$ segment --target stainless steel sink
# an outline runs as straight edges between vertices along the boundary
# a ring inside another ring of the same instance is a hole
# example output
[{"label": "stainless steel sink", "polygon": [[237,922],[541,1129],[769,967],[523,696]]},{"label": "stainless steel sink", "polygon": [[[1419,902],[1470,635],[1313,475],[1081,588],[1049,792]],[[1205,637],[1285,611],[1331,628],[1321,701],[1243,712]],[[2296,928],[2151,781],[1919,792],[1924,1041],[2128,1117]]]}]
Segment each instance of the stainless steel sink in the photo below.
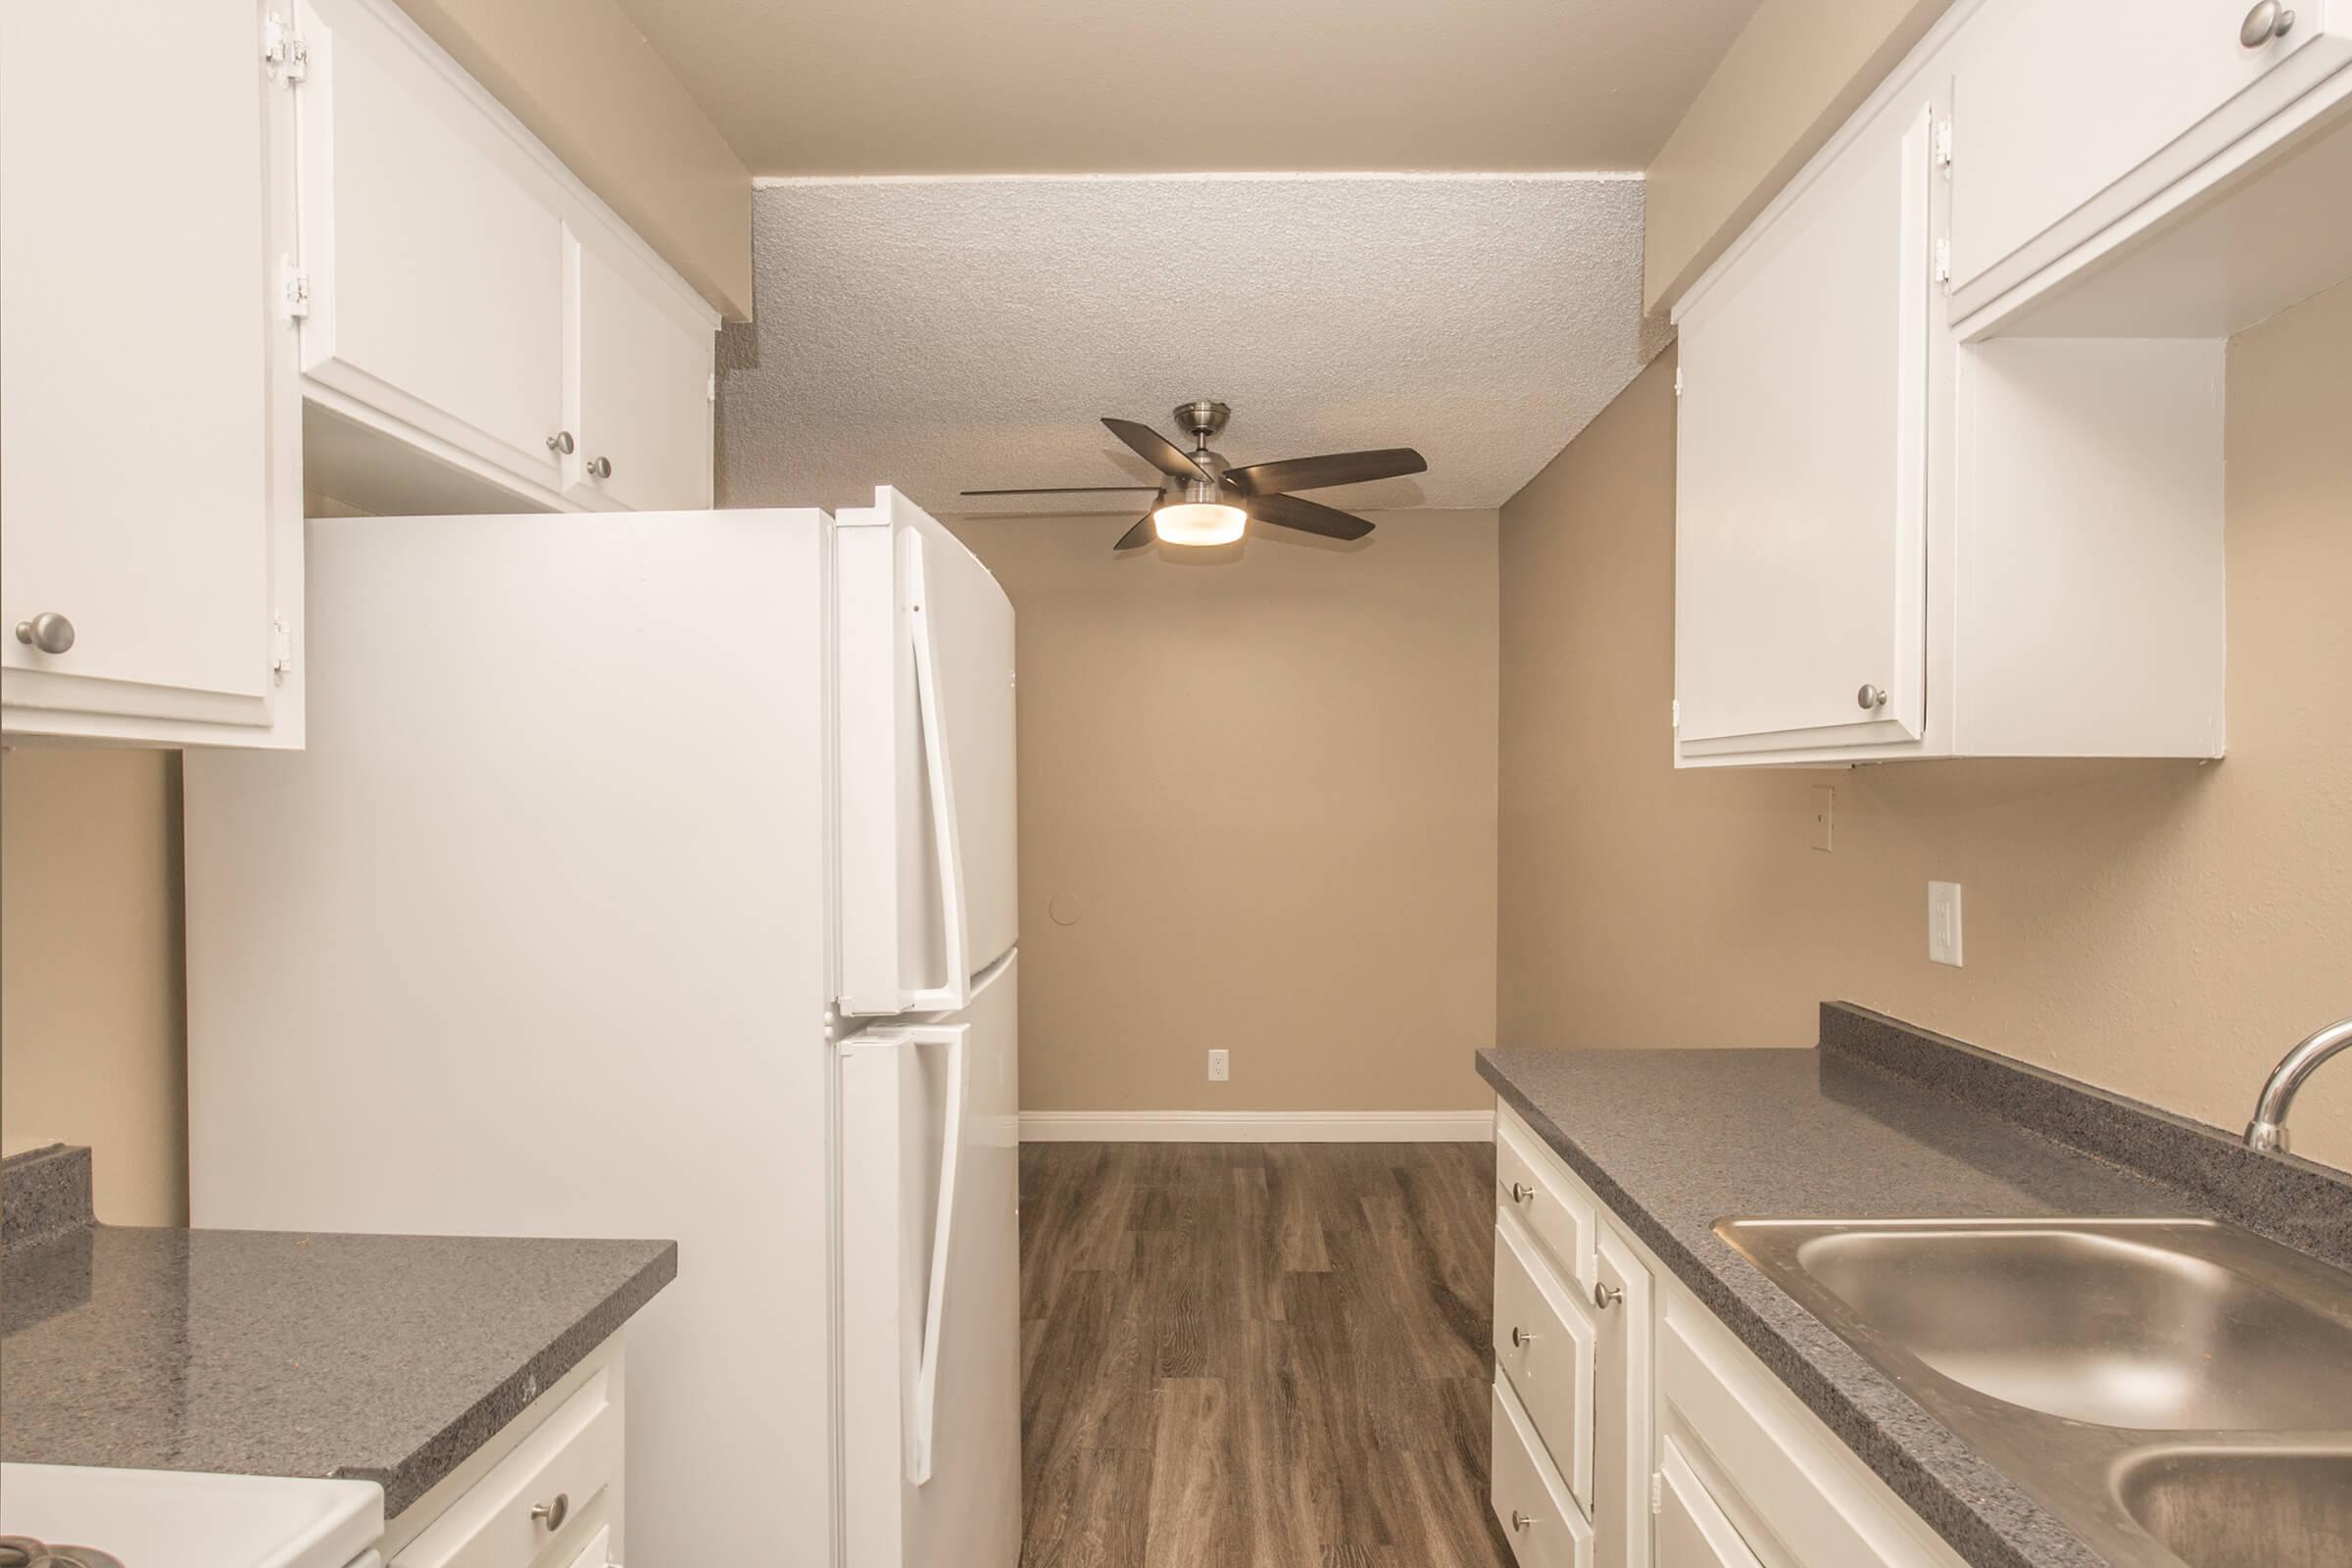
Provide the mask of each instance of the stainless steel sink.
[{"label": "stainless steel sink", "polygon": [[2336,1449],[2163,1449],[2125,1462],[2116,1481],[2123,1507],[2137,1525],[2191,1568],[2231,1568],[2248,1563],[2277,1568],[2338,1568],[2352,1561],[2352,1446]]},{"label": "stainless steel sink", "polygon": [[2203,1568],[2352,1562],[2352,1275],[2226,1224],[2190,1219],[1877,1220],[1724,1219],[1718,1234],[2114,1562]]}]

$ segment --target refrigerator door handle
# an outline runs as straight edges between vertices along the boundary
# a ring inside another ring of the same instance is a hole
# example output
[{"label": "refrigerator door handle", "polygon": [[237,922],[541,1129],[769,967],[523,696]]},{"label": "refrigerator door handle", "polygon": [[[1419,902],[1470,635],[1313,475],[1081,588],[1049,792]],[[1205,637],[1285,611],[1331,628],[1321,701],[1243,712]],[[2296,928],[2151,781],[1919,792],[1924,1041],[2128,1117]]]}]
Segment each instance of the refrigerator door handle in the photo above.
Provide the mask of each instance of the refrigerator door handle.
[{"label": "refrigerator door handle", "polygon": [[967,1105],[966,1026],[946,1029],[909,1031],[910,1041],[943,1046],[948,1051],[949,1082],[939,1188],[936,1200],[932,1259],[924,1314],[922,1339],[915,1386],[908,1476],[917,1487],[927,1483],[932,1473],[936,1401],[947,1285],[951,1266],[957,1181]]},{"label": "refrigerator door handle", "polygon": [[970,1001],[969,928],[960,843],[938,670],[936,640],[928,612],[922,537],[911,527],[901,535],[905,579],[909,597],[907,615],[914,662],[915,689],[938,867],[947,976],[944,986],[914,990],[906,995],[905,1011],[940,1011],[959,1009]]}]

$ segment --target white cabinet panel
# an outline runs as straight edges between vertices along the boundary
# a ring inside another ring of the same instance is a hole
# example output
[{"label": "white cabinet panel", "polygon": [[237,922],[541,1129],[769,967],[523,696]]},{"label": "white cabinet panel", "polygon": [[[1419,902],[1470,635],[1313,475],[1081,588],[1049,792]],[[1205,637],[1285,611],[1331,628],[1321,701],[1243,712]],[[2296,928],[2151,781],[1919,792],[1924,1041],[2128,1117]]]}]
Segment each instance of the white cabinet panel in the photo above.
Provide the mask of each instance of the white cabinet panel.
[{"label": "white cabinet panel", "polygon": [[[2270,117],[2300,92],[2352,59],[2352,0],[2297,0],[2288,30],[2249,48],[2239,38],[2249,8],[2244,0],[1993,0],[1963,28],[1951,51],[1953,142],[1951,241],[1953,288],[1965,310],[2095,231]],[[1983,290],[1974,287],[1997,268],[2003,273]]]},{"label": "white cabinet panel", "polygon": [[1630,1246],[1604,1224],[1597,1231],[1595,1256],[1596,1300],[1608,1301],[1595,1312],[1592,1512],[1598,1568],[1647,1568],[1650,1561],[1646,1476],[1651,1427],[1651,1350],[1653,1299],[1650,1274]]},{"label": "white cabinet panel", "polygon": [[1925,551],[1931,270],[1929,225],[1930,116],[1886,113],[1847,145],[1693,305],[1681,323],[1677,529],[1676,673],[1680,740],[1686,753],[1882,742],[1919,737],[1925,720]]},{"label": "white cabinet panel", "polygon": [[408,33],[359,0],[315,0],[300,12],[312,65],[299,96],[301,256],[309,274],[312,304],[303,327],[303,369],[314,381],[402,418],[426,435],[552,490],[562,478],[549,444],[563,420],[564,229],[533,163]]},{"label": "white cabinet panel", "polygon": [[566,397],[566,424],[577,436],[577,449],[565,463],[572,494],[636,510],[707,508],[712,499],[711,408],[712,333],[680,308],[649,270],[567,233],[566,318],[573,342]]},{"label": "white cabinet panel", "polygon": [[1498,1122],[1495,1154],[1497,1210],[1513,1212],[1576,1293],[1581,1294],[1592,1288],[1595,1208],[1567,1171],[1531,1132],[1513,1118]]},{"label": "white cabinet panel", "polygon": [[1498,1381],[1492,1390],[1491,1502],[1519,1568],[1592,1568],[1592,1531],[1547,1458],[1528,1417],[1506,1382]]},{"label": "white cabinet panel", "polygon": [[50,650],[0,631],[9,731],[179,742],[193,723],[205,738],[237,743],[285,720],[277,741],[298,740],[299,703],[272,676],[274,595],[282,590],[299,614],[298,556],[272,565],[294,505],[270,240],[277,219],[270,122],[284,105],[262,61],[262,11],[250,0],[189,0],[165,7],[8,5],[0,24],[0,627],[57,614],[72,626],[71,647]]}]

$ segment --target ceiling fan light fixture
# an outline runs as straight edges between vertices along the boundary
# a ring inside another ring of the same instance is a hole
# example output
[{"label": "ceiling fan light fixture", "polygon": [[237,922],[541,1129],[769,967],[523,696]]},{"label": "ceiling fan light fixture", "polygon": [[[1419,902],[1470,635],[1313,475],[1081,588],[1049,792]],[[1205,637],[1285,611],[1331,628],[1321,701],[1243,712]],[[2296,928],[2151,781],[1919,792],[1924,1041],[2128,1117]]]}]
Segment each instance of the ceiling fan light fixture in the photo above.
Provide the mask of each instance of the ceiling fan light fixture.
[{"label": "ceiling fan light fixture", "polygon": [[1153,529],[1159,539],[1166,543],[1189,546],[1208,546],[1232,543],[1242,538],[1248,518],[1245,510],[1229,504],[1211,501],[1187,501],[1162,506],[1152,513]]}]

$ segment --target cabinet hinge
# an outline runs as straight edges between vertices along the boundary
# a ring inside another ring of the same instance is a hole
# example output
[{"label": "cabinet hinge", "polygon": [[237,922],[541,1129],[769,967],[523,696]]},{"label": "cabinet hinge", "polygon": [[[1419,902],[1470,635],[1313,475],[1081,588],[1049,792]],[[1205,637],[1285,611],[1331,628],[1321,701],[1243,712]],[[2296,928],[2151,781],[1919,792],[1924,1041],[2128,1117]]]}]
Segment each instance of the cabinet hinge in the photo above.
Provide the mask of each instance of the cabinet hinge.
[{"label": "cabinet hinge", "polygon": [[1949,237],[1937,237],[1934,249],[1934,279],[1936,283],[1948,289],[1952,274],[1951,252]]},{"label": "cabinet hinge", "polygon": [[1936,123],[1934,134],[1934,160],[1936,167],[1942,171],[1948,179],[1953,161],[1953,126],[1951,121],[1945,120]]},{"label": "cabinet hinge", "polygon": [[289,622],[282,614],[273,618],[271,636],[271,671],[280,676],[294,668],[293,638]]},{"label": "cabinet hinge", "polygon": [[307,78],[308,65],[307,44],[282,15],[272,12],[265,20],[263,57],[268,76],[291,86]]},{"label": "cabinet hinge", "polygon": [[1680,720],[1680,709],[1679,698],[1672,701],[1671,710],[1671,727],[1679,732]]},{"label": "cabinet hinge", "polygon": [[1650,1478],[1649,1491],[1649,1505],[1652,1516],[1662,1514],[1663,1502],[1663,1471],[1655,1471]]},{"label": "cabinet hinge", "polygon": [[1678,367],[1675,375],[1673,391],[1676,398],[1682,398],[1684,391],[1684,370]]},{"label": "cabinet hinge", "polygon": [[281,296],[282,308],[287,318],[299,320],[307,318],[310,313],[311,289],[307,269],[289,258],[281,261]]},{"label": "cabinet hinge", "polygon": [[707,402],[715,403],[715,376],[714,372],[707,376]]}]

